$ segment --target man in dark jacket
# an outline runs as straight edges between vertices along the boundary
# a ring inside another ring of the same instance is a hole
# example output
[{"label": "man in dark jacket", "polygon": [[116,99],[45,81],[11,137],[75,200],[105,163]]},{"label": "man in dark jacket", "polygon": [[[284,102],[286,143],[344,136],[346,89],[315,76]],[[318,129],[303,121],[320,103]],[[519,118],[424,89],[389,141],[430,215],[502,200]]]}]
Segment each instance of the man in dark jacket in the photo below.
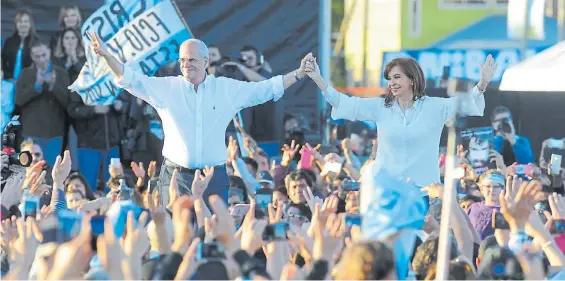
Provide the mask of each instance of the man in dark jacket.
[{"label": "man in dark jacket", "polygon": [[[111,105],[99,105],[91,106],[85,104],[79,94],[71,93],[71,108],[69,113],[75,122],[75,129],[77,136],[77,141],[79,165],[80,172],[84,175],[93,190],[104,190],[104,185],[97,185],[99,177],[102,184],[110,179],[109,168],[112,158],[120,158],[119,147],[122,129],[119,118],[120,113],[124,107],[123,102],[118,99]],[[99,173],[101,164],[104,172],[104,179]]]},{"label": "man in dark jacket", "polygon": [[20,123],[22,124],[24,137],[28,137],[33,139],[39,143],[44,153],[45,160],[51,165],[53,165],[57,156],[61,154],[62,150],[63,137],[67,129],[67,110],[69,105],[70,93],[67,88],[70,84],[67,72],[65,69],[52,64],[50,57],[50,51],[46,43],[36,39],[31,46],[31,54],[33,65],[23,70],[16,84],[16,88],[15,103],[21,113]]}]

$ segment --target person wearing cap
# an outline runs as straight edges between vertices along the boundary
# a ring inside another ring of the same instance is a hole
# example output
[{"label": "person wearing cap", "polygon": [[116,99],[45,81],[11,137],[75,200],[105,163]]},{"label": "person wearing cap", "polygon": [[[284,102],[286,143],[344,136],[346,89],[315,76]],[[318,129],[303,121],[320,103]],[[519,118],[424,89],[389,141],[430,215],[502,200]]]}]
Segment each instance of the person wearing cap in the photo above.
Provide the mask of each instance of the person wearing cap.
[{"label": "person wearing cap", "polygon": [[274,189],[274,180],[271,174],[267,171],[263,171],[258,174],[258,181],[261,185],[262,188],[265,188]]},{"label": "person wearing cap", "polygon": [[493,210],[500,211],[499,194],[505,188],[506,182],[504,175],[499,171],[490,169],[479,176],[478,183],[480,191],[485,201],[474,203],[468,207],[467,213],[471,223],[482,239],[494,234],[494,230],[492,226]]}]

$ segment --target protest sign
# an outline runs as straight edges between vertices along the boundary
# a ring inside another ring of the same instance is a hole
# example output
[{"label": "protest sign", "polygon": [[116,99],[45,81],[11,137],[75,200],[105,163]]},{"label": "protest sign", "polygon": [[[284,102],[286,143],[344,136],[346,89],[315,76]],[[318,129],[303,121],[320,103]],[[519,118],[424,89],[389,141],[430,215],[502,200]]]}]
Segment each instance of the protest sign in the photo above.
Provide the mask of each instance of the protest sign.
[{"label": "protest sign", "polygon": [[110,52],[122,63],[143,74],[151,76],[164,64],[178,59],[178,51],[181,43],[187,39],[193,37],[174,3],[170,0],[117,0],[107,3],[91,15],[84,23],[81,30],[85,44],[85,52],[87,60],[77,79],[69,88],[81,96],[86,105],[108,105],[113,103],[122,90],[113,82],[114,76],[104,59],[97,56],[90,47],[90,39],[85,35],[87,31],[96,32],[105,44]]}]

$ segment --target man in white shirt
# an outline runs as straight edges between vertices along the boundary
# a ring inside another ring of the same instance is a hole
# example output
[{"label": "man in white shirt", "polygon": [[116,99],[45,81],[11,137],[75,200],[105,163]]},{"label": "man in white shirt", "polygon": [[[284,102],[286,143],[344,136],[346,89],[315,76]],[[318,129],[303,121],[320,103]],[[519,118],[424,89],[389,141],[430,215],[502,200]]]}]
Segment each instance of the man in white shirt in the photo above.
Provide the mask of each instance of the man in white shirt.
[{"label": "man in white shirt", "polygon": [[284,90],[305,77],[305,62],[313,59],[311,52],[303,58],[299,68],[283,76],[277,76],[261,82],[245,82],[206,74],[206,70],[209,65],[209,49],[202,41],[195,39],[185,40],[179,50],[179,60],[182,76],[150,77],[134,72],[110,54],[96,33],[87,33],[92,42],[93,51],[99,56],[103,57],[115,75],[117,85],[127,90],[133,95],[144,100],[156,109],[161,118],[165,135],[163,153],[164,158],[159,181],[162,190],[166,191],[174,169],[178,169],[177,180],[181,194],[191,194],[191,187],[195,171],[207,167],[215,167],[214,174],[203,196],[206,202],[209,195],[217,194],[227,202],[229,181],[225,168],[227,153],[225,143],[225,130],[232,119],[241,109],[264,103],[270,100],[276,101],[284,94]]}]

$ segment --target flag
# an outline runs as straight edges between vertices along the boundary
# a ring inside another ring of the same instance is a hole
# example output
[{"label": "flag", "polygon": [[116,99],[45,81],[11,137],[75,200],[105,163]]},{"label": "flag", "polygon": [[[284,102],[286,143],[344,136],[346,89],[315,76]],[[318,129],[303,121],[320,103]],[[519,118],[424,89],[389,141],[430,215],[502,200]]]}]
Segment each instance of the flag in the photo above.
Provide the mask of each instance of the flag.
[{"label": "flag", "polygon": [[108,2],[91,15],[85,22],[80,30],[83,36],[87,61],[83,67],[77,79],[68,89],[78,93],[87,105],[111,105],[122,90],[113,82],[114,76],[104,59],[95,55],[90,46],[90,39],[85,35],[87,31],[96,32],[109,50],[120,62],[130,67],[135,71],[141,71],[146,75],[151,76],[164,64],[178,59],[178,50],[183,41],[192,37],[190,31],[186,28],[182,18],[177,12],[172,0],[149,0],[145,1],[131,0],[117,0]]},{"label": "flag", "polygon": [[395,178],[382,169],[380,165],[373,162],[364,169],[361,181],[361,189],[360,212],[363,217],[362,232],[364,239],[382,240],[394,234],[399,234],[394,243],[395,262],[399,280],[405,280],[408,275],[408,269],[416,239],[416,230],[422,229],[428,209],[428,205],[419,188],[406,179]]}]

